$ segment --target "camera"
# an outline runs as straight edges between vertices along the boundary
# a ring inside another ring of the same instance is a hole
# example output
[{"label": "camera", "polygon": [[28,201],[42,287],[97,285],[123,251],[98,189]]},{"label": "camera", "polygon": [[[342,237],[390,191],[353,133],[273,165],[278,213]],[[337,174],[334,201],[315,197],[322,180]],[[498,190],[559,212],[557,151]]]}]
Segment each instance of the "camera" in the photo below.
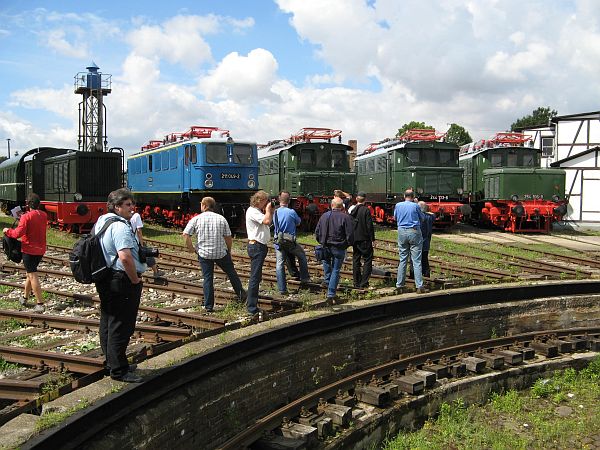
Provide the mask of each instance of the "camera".
[{"label": "camera", "polygon": [[140,244],[139,249],[139,260],[142,264],[147,262],[147,258],[152,257],[154,258],[159,256],[159,251],[157,248],[142,246]]}]

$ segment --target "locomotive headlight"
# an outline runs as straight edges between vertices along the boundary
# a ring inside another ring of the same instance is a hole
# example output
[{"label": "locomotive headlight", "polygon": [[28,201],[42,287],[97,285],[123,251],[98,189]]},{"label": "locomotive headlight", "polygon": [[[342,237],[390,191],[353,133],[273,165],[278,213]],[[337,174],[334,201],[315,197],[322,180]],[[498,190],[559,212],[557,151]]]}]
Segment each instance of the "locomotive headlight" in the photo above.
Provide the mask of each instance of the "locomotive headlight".
[{"label": "locomotive headlight", "polygon": [[207,181],[208,180],[212,179],[212,174],[210,173],[206,173],[205,178],[206,176]]},{"label": "locomotive headlight", "polygon": [[561,199],[560,198],[559,196],[555,194],[555,195],[552,196],[552,200],[555,202],[557,202]]},{"label": "locomotive headlight", "polygon": [[81,193],[75,193],[74,196],[74,200],[77,201],[81,201],[83,197]]},{"label": "locomotive headlight", "polygon": [[249,174],[248,177],[250,180],[254,180],[255,176],[254,178],[254,174]]},{"label": "locomotive headlight", "polygon": [[416,191],[418,194],[423,194],[424,190],[423,188],[417,188]]},{"label": "locomotive headlight", "polygon": [[462,195],[464,191],[462,188],[458,188],[457,190],[457,194],[460,195]]},{"label": "locomotive headlight", "polygon": [[207,179],[206,181],[205,179],[205,187],[210,188],[212,188],[214,184],[212,180],[211,179]]},{"label": "locomotive headlight", "polygon": [[248,188],[252,188],[251,189],[255,187],[255,181],[251,179],[249,180],[248,180],[247,184]]},{"label": "locomotive headlight", "polygon": [[511,200],[516,202],[516,200],[517,202],[519,198],[518,195],[515,194],[511,196]]}]

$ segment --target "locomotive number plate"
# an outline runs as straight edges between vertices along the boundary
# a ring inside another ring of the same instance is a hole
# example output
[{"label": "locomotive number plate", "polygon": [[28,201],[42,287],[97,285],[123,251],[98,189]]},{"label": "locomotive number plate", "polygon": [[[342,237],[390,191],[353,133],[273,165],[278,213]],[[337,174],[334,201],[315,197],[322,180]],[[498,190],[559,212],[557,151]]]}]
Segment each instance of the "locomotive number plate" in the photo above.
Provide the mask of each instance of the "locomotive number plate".
[{"label": "locomotive number plate", "polygon": [[542,200],[544,199],[544,195],[542,194],[524,194],[524,199],[527,200]]},{"label": "locomotive number plate", "polygon": [[449,198],[449,196],[447,195],[432,195],[431,197],[430,195],[430,200],[448,200]]},{"label": "locomotive number plate", "polygon": [[221,173],[221,179],[239,179],[241,178],[241,174],[239,173]]}]

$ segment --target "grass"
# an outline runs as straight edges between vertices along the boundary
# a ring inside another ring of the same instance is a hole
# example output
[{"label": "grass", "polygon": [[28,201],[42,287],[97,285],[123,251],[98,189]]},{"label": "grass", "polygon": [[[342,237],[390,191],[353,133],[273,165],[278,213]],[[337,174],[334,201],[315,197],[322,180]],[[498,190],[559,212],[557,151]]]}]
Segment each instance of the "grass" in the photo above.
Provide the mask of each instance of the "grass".
[{"label": "grass", "polygon": [[66,411],[62,412],[51,412],[41,415],[39,419],[36,423],[36,432],[40,432],[44,430],[55,426],[59,424],[78,411],[87,408],[90,404],[89,400],[84,399],[76,406],[71,408]]},{"label": "grass", "polygon": [[63,386],[71,383],[75,379],[73,375],[63,371],[52,373],[52,374],[49,380],[45,382],[42,388],[42,394],[52,392],[59,388]]},{"label": "grass", "polygon": [[0,357],[0,373],[2,373],[12,371],[21,367],[17,364],[11,363]]},{"label": "grass", "polygon": [[[467,406],[460,400],[442,404],[437,418],[428,420],[420,431],[409,433],[402,433],[393,439],[388,439],[383,446],[386,450],[413,449],[535,449],[558,448],[592,448],[586,443],[600,430],[600,410],[597,406],[600,398],[600,356],[579,372],[571,368],[556,372],[551,378],[538,380],[529,390],[518,392],[513,390],[503,393],[492,393],[484,406]],[[558,415],[556,409],[560,406],[569,406],[571,413],[564,417]]]},{"label": "grass", "polygon": [[2,333],[11,332],[22,328],[28,326],[23,322],[12,318],[6,320],[0,321],[0,333]]}]

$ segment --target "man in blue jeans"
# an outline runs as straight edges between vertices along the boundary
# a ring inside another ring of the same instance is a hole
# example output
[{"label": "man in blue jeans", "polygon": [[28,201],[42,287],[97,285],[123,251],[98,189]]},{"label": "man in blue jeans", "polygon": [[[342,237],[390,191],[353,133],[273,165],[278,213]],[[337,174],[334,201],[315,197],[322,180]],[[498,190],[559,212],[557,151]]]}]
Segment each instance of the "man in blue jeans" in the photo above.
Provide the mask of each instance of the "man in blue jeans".
[{"label": "man in blue jeans", "polygon": [[[213,280],[215,263],[223,270],[228,277],[237,296],[239,301],[245,301],[246,295],[232,261],[231,254],[232,239],[229,225],[224,217],[214,212],[215,200],[211,197],[204,197],[201,202],[201,213],[190,220],[183,231],[184,244],[189,251],[197,253],[203,276],[204,311],[208,313],[213,312],[214,304],[214,293]],[[191,238],[193,234],[197,234],[197,247],[194,248]]]},{"label": "man in blue jeans", "polygon": [[328,248],[332,257],[323,259],[324,279],[323,286],[327,286],[327,301],[331,303],[335,302],[336,298],[336,292],[340,276],[340,271],[346,255],[346,248],[354,244],[354,229],[352,217],[345,212],[343,200],[338,197],[334,197],[331,202],[331,210],[322,215],[318,223],[315,231],[316,239],[321,245]]},{"label": "man in blue jeans", "polygon": [[279,208],[275,210],[273,217],[276,257],[276,268],[277,284],[280,294],[284,295],[288,294],[286,281],[285,264],[286,259],[290,256],[298,259],[299,267],[300,280],[302,284],[310,282],[306,255],[302,246],[295,242],[297,227],[300,223],[301,219],[294,209],[289,208],[290,197],[290,193],[286,191],[281,191],[279,195]]},{"label": "man in blue jeans", "polygon": [[248,286],[247,309],[248,313],[253,316],[259,314],[258,302],[259,286],[262,279],[262,270],[268,251],[268,243],[270,239],[270,231],[269,227],[272,221],[274,205],[269,200],[269,194],[262,189],[253,195],[250,199],[250,205],[246,212],[246,227],[248,240],[247,251],[250,258],[251,266],[251,271]]},{"label": "man in blue jeans", "polygon": [[398,242],[400,259],[398,268],[396,288],[397,293],[401,293],[405,287],[406,271],[408,256],[410,252],[414,273],[415,285],[419,294],[427,292],[423,286],[422,269],[421,263],[423,239],[420,226],[422,222],[425,218],[417,203],[414,202],[414,193],[411,189],[404,192],[404,202],[400,202],[396,204],[394,212],[394,217],[397,223],[398,229]]}]

